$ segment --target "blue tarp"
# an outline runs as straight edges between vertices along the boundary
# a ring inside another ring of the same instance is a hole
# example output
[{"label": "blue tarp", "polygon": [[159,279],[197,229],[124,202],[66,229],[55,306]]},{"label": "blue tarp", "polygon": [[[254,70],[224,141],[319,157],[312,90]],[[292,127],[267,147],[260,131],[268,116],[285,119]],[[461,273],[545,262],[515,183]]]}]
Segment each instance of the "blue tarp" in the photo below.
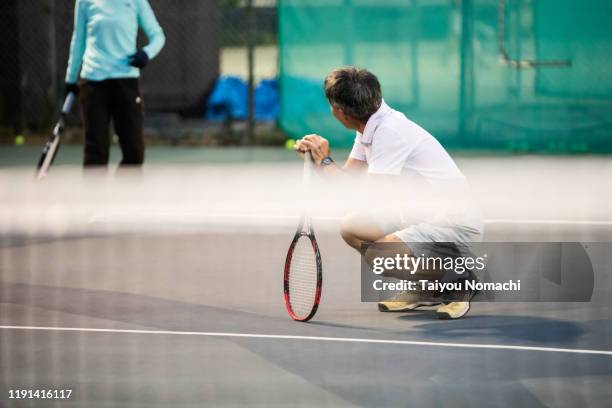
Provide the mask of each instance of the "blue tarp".
[{"label": "blue tarp", "polygon": [[[247,119],[247,109],[248,87],[247,82],[238,77],[232,76],[223,76],[219,77],[207,102],[205,118],[210,121],[241,120]],[[254,92],[255,106],[255,119],[259,121],[275,121],[278,117],[280,109],[278,80],[274,79],[263,79],[256,87]]]}]

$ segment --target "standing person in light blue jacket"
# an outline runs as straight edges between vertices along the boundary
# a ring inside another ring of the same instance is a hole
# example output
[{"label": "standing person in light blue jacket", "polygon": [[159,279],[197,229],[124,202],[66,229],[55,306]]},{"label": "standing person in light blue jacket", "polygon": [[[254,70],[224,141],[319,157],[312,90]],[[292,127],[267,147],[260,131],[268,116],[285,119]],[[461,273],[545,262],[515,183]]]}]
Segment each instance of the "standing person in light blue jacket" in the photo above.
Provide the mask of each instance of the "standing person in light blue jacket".
[{"label": "standing person in light blue jacket", "polygon": [[[84,163],[85,167],[94,166],[107,166],[109,158],[110,143],[109,126],[112,118],[122,152],[121,165],[141,166],[144,160],[143,119],[143,101],[139,84],[140,70],[159,53],[165,42],[165,37],[148,0],[76,0],[73,31],[66,77],[66,91],[79,94],[83,122],[85,130]],[[149,41],[145,47],[137,48],[137,35],[139,27],[143,29]]]}]

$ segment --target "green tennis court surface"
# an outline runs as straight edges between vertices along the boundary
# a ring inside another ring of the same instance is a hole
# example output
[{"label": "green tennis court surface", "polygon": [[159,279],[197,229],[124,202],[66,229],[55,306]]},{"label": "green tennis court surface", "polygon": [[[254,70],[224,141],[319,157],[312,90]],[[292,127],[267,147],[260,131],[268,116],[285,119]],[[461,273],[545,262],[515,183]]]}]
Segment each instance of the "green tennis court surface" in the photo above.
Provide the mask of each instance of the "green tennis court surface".
[{"label": "green tennis court surface", "polygon": [[[272,147],[258,147],[254,148],[234,147],[227,148],[221,147],[207,147],[203,148],[183,147],[152,146],[146,149],[146,164],[206,164],[264,162],[280,162],[295,161],[296,157],[294,152],[290,150]],[[0,146],[0,167],[29,166],[34,167],[41,153],[43,144],[39,146],[30,145],[17,147],[9,146]],[[62,145],[54,163],[56,165],[80,165],[82,161],[82,145]],[[111,149],[111,163],[116,165],[120,161],[121,153],[117,145]],[[339,156],[348,156],[348,151],[339,150]]]}]

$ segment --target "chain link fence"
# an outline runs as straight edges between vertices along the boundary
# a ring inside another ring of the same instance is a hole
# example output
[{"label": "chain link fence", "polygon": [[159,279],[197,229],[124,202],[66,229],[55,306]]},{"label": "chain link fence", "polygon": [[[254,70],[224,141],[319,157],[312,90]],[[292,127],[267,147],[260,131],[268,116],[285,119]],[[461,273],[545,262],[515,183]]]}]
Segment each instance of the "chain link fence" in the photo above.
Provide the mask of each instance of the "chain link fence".
[{"label": "chain link fence", "polygon": [[[204,119],[207,99],[219,75],[236,75],[246,81],[251,73],[255,84],[259,79],[277,77],[277,27],[276,0],[149,0],[166,35],[166,44],[161,52],[142,73],[142,84],[148,116],[152,118],[171,118],[176,124],[189,117],[191,121]],[[73,25],[74,0],[3,0],[0,4],[0,127],[3,137],[48,129],[59,108],[63,95],[64,80]],[[253,70],[249,73],[248,56],[250,48],[255,58]],[[141,34],[138,41],[143,44],[147,39]]]}]

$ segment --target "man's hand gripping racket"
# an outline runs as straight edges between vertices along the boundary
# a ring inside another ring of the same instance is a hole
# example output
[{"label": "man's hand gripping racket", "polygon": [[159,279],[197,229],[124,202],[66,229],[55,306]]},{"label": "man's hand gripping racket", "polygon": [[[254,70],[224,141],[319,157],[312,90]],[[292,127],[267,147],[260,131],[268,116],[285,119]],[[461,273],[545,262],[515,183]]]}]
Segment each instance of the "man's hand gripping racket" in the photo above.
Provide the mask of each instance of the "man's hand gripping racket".
[{"label": "man's hand gripping racket", "polygon": [[[284,272],[284,296],[286,308],[289,316],[295,320],[304,322],[309,320],[315,315],[320,301],[322,286],[322,261],[309,215],[302,215],[292,242],[287,253]],[[310,182],[313,164],[311,153],[307,150],[304,155],[304,194],[308,196],[310,188]]]}]

